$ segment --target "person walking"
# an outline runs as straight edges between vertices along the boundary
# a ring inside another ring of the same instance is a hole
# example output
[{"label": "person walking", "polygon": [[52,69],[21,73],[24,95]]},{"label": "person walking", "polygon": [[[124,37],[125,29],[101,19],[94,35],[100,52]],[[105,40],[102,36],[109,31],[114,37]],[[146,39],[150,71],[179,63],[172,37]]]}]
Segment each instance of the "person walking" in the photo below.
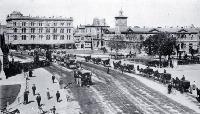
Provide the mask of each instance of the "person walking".
[{"label": "person walking", "polygon": [[81,74],[77,74],[77,84],[80,86],[82,86],[82,75]]},{"label": "person walking", "polygon": [[168,94],[170,94],[172,89],[172,85],[173,84],[169,83],[168,88]]},{"label": "person walking", "polygon": [[192,85],[191,83],[190,90],[191,95],[192,94],[194,89],[195,91],[197,87],[196,88],[196,84],[194,80]]},{"label": "person walking", "polygon": [[27,91],[25,91],[24,94],[24,103],[27,104],[28,104],[28,96],[29,92]]},{"label": "person walking", "polygon": [[36,98],[36,100],[39,108],[41,106],[40,101],[41,103],[41,97],[39,93],[37,97]]},{"label": "person walking", "polygon": [[180,79],[183,81],[185,81],[185,76],[183,75],[184,76]]},{"label": "person walking", "polygon": [[74,74],[75,84],[79,85],[78,84],[78,75],[76,70],[74,70]]},{"label": "person walking", "polygon": [[29,73],[29,77],[32,77],[33,72],[32,71],[30,68]]},{"label": "person walking", "polygon": [[52,75],[52,82],[55,83],[55,75]]},{"label": "person walking", "polygon": [[57,102],[59,102],[60,96],[60,94],[58,90],[56,94]]},{"label": "person walking", "polygon": [[35,96],[36,87],[34,83],[32,87],[33,95]]},{"label": "person walking", "polygon": [[107,74],[109,74],[110,70],[108,66],[107,70]]},{"label": "person walking", "polygon": [[49,88],[47,88],[47,93],[46,91],[47,95],[47,99],[49,100],[51,98]]},{"label": "person walking", "polygon": [[55,106],[54,105],[52,109],[51,109],[53,113],[54,114],[55,114],[56,110]]}]

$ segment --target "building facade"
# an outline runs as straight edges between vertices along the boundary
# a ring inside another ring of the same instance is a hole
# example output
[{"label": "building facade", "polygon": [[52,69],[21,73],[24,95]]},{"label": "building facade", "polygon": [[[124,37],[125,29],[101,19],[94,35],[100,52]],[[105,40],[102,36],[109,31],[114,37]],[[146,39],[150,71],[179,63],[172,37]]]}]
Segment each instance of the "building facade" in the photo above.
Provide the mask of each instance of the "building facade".
[{"label": "building facade", "polygon": [[78,28],[77,26],[77,28],[74,35],[75,45],[77,49],[90,50],[94,49],[93,48],[93,42],[92,44],[93,39],[95,36],[91,34],[86,33],[86,29],[85,26],[80,25]]},{"label": "building facade", "polygon": [[74,44],[73,33],[73,19],[72,17],[68,18],[54,17],[45,18],[47,17],[38,17],[24,16],[19,12],[14,11],[9,15],[8,15],[6,20],[7,24],[7,43],[14,45],[18,45],[28,47],[33,46],[50,46],[52,47],[59,46],[62,48],[70,48]]},{"label": "building facade", "polygon": [[[103,47],[104,45],[104,41],[103,34],[104,36],[103,30],[108,28],[110,27],[106,25],[106,23],[105,19],[101,19],[95,18],[94,17],[93,22],[90,26],[90,24],[86,25],[80,25],[79,28],[78,26],[74,35],[75,40],[76,39],[75,43],[76,41],[76,47],[79,49],[84,49],[84,48],[86,49],[97,50]],[[85,42],[82,40],[85,39]]]},{"label": "building facade", "polygon": [[200,37],[199,30],[193,27],[189,27],[185,28],[181,27],[173,28],[160,28],[162,27],[154,28],[141,28],[137,26],[133,27],[127,26],[127,17],[123,15],[123,10],[119,11],[119,16],[115,17],[115,28],[107,28],[103,30],[104,35],[103,36],[105,46],[108,50],[110,48],[108,45],[110,41],[113,37],[118,36],[122,37],[122,42],[125,42],[126,48],[127,53],[131,51],[132,52],[136,53],[140,53],[142,46],[142,42],[151,36],[156,34],[160,34],[162,32],[166,32],[170,34],[171,36],[172,37],[176,39],[177,43],[178,46],[181,52],[189,54],[191,48],[197,51],[198,53],[199,49],[200,41]]}]

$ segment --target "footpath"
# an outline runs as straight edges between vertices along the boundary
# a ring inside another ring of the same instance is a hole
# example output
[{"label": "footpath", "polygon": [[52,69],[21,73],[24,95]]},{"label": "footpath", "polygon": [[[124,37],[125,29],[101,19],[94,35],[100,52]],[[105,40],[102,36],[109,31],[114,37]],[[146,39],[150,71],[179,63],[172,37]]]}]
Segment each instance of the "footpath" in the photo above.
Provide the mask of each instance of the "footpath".
[{"label": "footpath", "polygon": [[[59,86],[59,81],[58,77],[60,77],[57,73],[56,75],[56,79],[58,79],[58,80],[54,81],[57,83],[53,83],[51,78],[52,76],[52,74],[44,69],[43,68],[33,69],[33,77],[29,77],[28,83],[26,83],[26,80],[22,78],[24,78],[24,74],[20,74],[17,78],[17,76],[15,76],[16,79],[20,79],[24,81],[24,83],[23,83],[19,94],[15,101],[15,102],[10,105],[9,105],[8,109],[10,108],[14,109],[18,109],[20,110],[20,114],[41,114],[44,112],[43,111],[47,114],[52,114],[52,113],[50,109],[52,109],[54,105],[56,109],[56,114],[79,114],[80,110],[80,107],[78,102],[74,100],[73,96],[70,91],[69,89],[62,89],[60,85]],[[29,92],[29,103],[27,104],[23,104],[23,95],[26,87],[28,88]],[[42,96],[41,97],[42,110],[39,109],[37,104],[36,97],[38,93]],[[60,102],[57,102],[56,99],[56,92],[59,91],[61,96],[60,98]],[[36,87],[36,95],[34,96],[32,91],[32,87],[34,83]],[[51,98],[49,101],[47,98],[47,88],[49,88]]]}]

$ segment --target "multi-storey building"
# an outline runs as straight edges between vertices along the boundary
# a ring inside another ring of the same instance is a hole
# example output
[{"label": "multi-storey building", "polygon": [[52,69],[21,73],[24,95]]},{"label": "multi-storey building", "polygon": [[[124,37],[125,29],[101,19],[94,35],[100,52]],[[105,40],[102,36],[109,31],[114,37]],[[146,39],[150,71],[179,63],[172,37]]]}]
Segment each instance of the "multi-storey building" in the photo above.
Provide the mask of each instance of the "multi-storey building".
[{"label": "multi-storey building", "polygon": [[78,27],[77,28],[74,35],[75,44],[77,49],[92,50],[93,48],[93,43],[92,42],[95,36],[91,34],[86,33],[86,29],[85,26],[81,25]]},{"label": "multi-storey building", "polygon": [[50,18],[42,17],[38,17],[24,16],[19,12],[14,11],[9,15],[8,15],[6,20],[7,24],[7,43],[11,43],[13,45],[18,45],[27,47],[44,46],[48,46],[55,47],[59,46],[62,48],[71,48],[74,43],[73,34],[73,19],[72,17],[68,18],[56,17],[48,17]]},{"label": "multi-storey building", "polygon": [[90,24],[86,25],[80,25],[77,29],[75,33],[74,37],[76,40],[76,47],[79,49],[97,49],[102,48],[104,41],[103,37],[104,33],[103,35],[103,30],[108,28],[110,27],[106,25],[105,19],[101,19],[95,18],[93,20],[93,24],[89,25]]},{"label": "multi-storey building", "polygon": [[184,27],[178,28],[160,28],[162,27],[154,28],[141,28],[137,26],[133,27],[127,26],[127,17],[125,16],[123,16],[123,11],[119,11],[119,16],[115,17],[116,22],[115,27],[116,28],[107,28],[102,31],[104,31],[104,35],[103,40],[106,48],[109,49],[109,46],[108,46],[110,39],[112,39],[114,36],[119,35],[121,36],[123,40],[121,41],[125,42],[127,48],[126,49],[127,51],[131,51],[136,52],[140,51],[142,42],[150,36],[152,35],[159,34],[162,32],[166,32],[176,39],[178,45],[181,52],[185,53],[189,53],[190,48],[191,48],[198,51],[199,49],[200,42],[199,30],[193,27],[183,28]]}]

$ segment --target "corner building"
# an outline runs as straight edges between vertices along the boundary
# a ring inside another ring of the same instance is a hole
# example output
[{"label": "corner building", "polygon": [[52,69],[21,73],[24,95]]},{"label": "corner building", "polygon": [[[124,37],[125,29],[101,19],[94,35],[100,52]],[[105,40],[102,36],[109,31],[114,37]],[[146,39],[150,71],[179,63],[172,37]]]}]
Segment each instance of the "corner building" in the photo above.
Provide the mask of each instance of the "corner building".
[{"label": "corner building", "polygon": [[68,18],[56,17],[48,17],[50,18],[44,17],[38,17],[24,16],[19,12],[14,11],[9,15],[8,15],[6,20],[7,24],[6,27],[7,35],[6,33],[7,38],[7,42],[5,42],[13,45],[13,46],[18,47],[20,46],[25,48],[29,48],[41,47],[46,48],[44,47],[49,47],[53,48],[57,47],[66,49],[73,48],[75,43],[74,44],[73,33],[73,19],[72,17]]}]

